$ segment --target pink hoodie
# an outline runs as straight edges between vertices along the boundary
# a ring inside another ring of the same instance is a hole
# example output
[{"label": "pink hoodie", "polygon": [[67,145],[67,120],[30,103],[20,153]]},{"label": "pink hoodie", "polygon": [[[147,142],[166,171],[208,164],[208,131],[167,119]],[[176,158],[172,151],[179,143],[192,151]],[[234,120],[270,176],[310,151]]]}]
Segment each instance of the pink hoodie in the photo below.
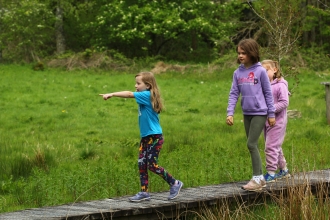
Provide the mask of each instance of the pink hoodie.
[{"label": "pink hoodie", "polygon": [[283,78],[279,79],[274,79],[271,83],[272,92],[274,101],[275,111],[275,115],[276,123],[285,123],[286,125],[287,119],[287,108],[289,104],[289,96],[290,94],[288,90],[288,82]]}]

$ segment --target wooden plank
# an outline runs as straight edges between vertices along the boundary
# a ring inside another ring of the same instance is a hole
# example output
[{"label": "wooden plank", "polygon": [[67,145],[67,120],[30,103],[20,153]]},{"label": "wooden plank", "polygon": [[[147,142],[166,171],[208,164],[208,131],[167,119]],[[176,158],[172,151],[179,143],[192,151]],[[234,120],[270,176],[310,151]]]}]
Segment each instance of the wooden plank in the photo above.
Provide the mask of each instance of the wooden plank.
[{"label": "wooden plank", "polygon": [[33,220],[43,220],[47,219],[54,220],[66,219],[70,220],[95,219],[119,219],[123,220],[140,219],[170,219],[178,216],[187,211],[208,206],[212,206],[226,202],[252,202],[264,199],[272,194],[278,194],[290,189],[292,187],[306,186],[310,187],[314,193],[321,191],[329,196],[330,174],[330,169],[325,170],[315,171],[305,173],[296,173],[292,178],[281,180],[268,184],[264,191],[260,192],[249,192],[239,188],[248,181],[226,183],[222,184],[182,189],[177,199],[170,201],[166,200],[169,192],[163,192],[151,193],[151,201],[144,201],[140,203],[129,202],[128,196],[92,201],[80,202],[55,206],[23,210],[9,213],[4,213],[0,214],[0,220],[26,219]]}]

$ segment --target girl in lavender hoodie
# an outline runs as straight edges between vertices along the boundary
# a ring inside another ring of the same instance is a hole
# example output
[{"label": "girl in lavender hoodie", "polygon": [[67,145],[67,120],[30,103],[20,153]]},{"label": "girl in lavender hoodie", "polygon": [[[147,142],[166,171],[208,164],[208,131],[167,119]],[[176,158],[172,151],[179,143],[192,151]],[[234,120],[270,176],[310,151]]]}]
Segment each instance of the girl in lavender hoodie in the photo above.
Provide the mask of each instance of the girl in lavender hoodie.
[{"label": "girl in lavender hoodie", "polygon": [[[267,173],[264,177],[267,182],[273,182],[277,179],[286,178],[290,177],[285,158],[283,154],[282,146],[286,132],[287,118],[287,108],[289,104],[289,96],[288,85],[287,81],[283,78],[277,62],[270,60],[265,60],[261,62],[262,66],[266,69],[271,85],[275,106],[276,112],[275,110],[276,125],[272,127],[267,123],[264,128],[265,144],[266,166]],[[279,171],[276,175],[276,171],[279,167]]]},{"label": "girl in lavender hoodie", "polygon": [[241,65],[234,72],[233,79],[228,102],[226,123],[230,126],[232,126],[234,121],[233,118],[236,104],[240,95],[241,95],[241,103],[244,119],[244,125],[247,138],[247,146],[250,152],[253,172],[252,178],[246,185],[242,186],[243,189],[251,191],[258,191],[267,185],[263,175],[261,158],[258,148],[258,140],[264,127],[265,123],[268,117],[268,123],[271,127],[275,125],[275,110],[271,88],[268,76],[266,70],[262,67],[260,62],[259,47],[258,43],[252,39],[244,39],[239,42],[237,48],[238,57],[237,62]]}]

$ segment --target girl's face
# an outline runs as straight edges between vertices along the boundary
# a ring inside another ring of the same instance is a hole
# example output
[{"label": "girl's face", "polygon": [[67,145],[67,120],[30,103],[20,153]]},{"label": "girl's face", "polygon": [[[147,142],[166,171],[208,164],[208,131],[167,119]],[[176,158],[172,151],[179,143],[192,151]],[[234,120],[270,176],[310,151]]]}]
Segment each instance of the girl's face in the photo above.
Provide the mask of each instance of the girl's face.
[{"label": "girl's face", "polygon": [[263,65],[263,66],[267,71],[268,76],[270,81],[273,81],[275,73],[277,72],[277,69],[274,67],[269,66],[271,65]]},{"label": "girl's face", "polygon": [[245,67],[246,68],[250,67],[252,64],[250,57],[248,56],[244,50],[240,47],[237,48],[238,58],[241,64],[243,64]]},{"label": "girl's face", "polygon": [[145,84],[142,80],[142,76],[136,76],[135,78],[136,82],[135,87],[136,91],[139,92],[144,91],[150,89],[150,86]]}]

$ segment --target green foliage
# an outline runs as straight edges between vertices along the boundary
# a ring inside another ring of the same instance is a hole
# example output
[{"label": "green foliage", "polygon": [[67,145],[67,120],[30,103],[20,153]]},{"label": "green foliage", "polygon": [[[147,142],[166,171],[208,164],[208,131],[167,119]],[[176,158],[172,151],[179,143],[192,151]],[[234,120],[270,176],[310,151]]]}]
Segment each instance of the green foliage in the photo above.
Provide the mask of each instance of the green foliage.
[{"label": "green foliage", "polygon": [[83,56],[86,58],[90,58],[92,55],[93,51],[91,49],[87,49],[83,52]]},{"label": "green foliage", "polygon": [[[163,61],[195,62],[202,63],[212,62],[227,53],[242,36],[249,37],[254,36],[268,51],[269,57],[279,60],[283,59],[291,49],[293,45],[301,45],[307,48],[312,45],[316,45],[325,51],[329,50],[329,7],[321,2],[286,1],[282,0],[252,1],[252,6],[259,15],[259,19],[252,18],[248,15],[251,11],[245,1],[234,0],[216,1],[199,0],[195,1],[124,1],[117,0],[107,1],[81,1],[67,0],[54,2],[37,0],[23,1],[10,1],[0,0],[0,22],[1,26],[0,39],[0,61],[19,62],[39,62],[53,55],[56,50],[56,35],[54,27],[56,22],[56,9],[61,8],[64,12],[63,28],[67,50],[65,54],[71,57],[81,53],[88,59],[95,57],[94,51],[101,52],[116,51],[116,55],[120,54],[120,59],[126,64],[127,58],[138,59],[146,57],[162,57]],[[303,38],[299,38],[302,29],[304,31]],[[58,62],[64,65],[69,62]],[[304,23],[300,22],[305,16]]]},{"label": "green foliage", "polygon": [[35,63],[32,68],[32,69],[36,71],[40,71],[44,70],[45,66],[44,68],[44,63],[43,63],[39,61],[40,62]]},{"label": "green foliage", "polygon": [[27,154],[18,154],[14,152],[10,152],[10,149],[2,150],[2,153],[9,152],[11,153],[11,155],[14,159],[8,162],[6,166],[6,171],[2,171],[2,178],[9,178],[9,177],[15,180],[19,179],[19,178],[23,177],[25,178],[30,176],[33,169],[37,168],[46,171],[48,171],[50,166],[56,166],[56,162],[52,154],[46,149],[40,150],[42,149],[38,148],[33,152],[32,151],[29,155]]},{"label": "green foliage", "polygon": [[260,23],[263,25],[260,32],[264,33],[263,39],[261,34],[259,33],[257,37],[261,37],[258,41],[263,45],[268,57],[279,62],[294,49],[301,35],[302,31],[302,24],[304,21],[304,16],[303,11],[300,7],[300,2],[295,0],[268,0],[264,1],[255,1],[255,3],[249,3],[255,14],[260,18]]},{"label": "green foliage", "polygon": [[313,5],[308,5],[308,10],[306,14],[306,21],[303,27],[304,29],[307,33],[313,31],[315,35],[312,37],[316,37],[315,31],[319,34],[317,39],[314,40],[316,41],[308,42],[303,42],[304,44],[309,46],[315,44],[319,46],[324,48],[324,51],[328,51],[330,49],[330,45],[328,42],[330,38],[330,10],[329,6],[328,6],[324,4],[320,4],[318,8]]},{"label": "green foliage", "polygon": [[50,46],[54,43],[52,36],[54,18],[51,12],[45,3],[41,3],[37,0],[33,0],[29,1],[23,1],[7,2],[0,7],[1,12],[0,21],[1,26],[0,43],[3,55],[4,58],[11,61],[16,61],[20,60],[28,62],[34,61],[38,61],[39,57],[43,57],[49,54],[52,49]]},{"label": "green foliage", "polygon": [[[56,9],[63,9],[63,33],[66,51],[63,56],[69,57],[82,56],[86,59],[95,59],[95,52],[101,52],[112,58],[108,53],[116,55],[126,66],[128,59],[137,59],[155,57],[162,57],[162,61],[173,62],[184,62],[207,63],[215,61],[234,48],[237,41],[244,37],[254,37],[266,49],[269,58],[280,60],[284,59],[291,51],[295,51],[298,45],[307,49],[311,46],[316,46],[323,49],[323,53],[329,50],[329,7],[324,3],[289,0],[246,1],[238,0],[208,1],[209,0],[181,1],[150,0],[130,1],[115,0],[83,1],[68,0],[58,1],[43,1],[39,0],[11,1],[0,0],[0,62],[32,63],[41,62],[47,64],[45,60],[52,59],[57,50],[58,43],[56,24]],[[64,68],[71,61],[59,56],[59,65]],[[106,66],[108,60],[97,59],[98,66]],[[73,62],[81,63],[81,60],[73,59]],[[86,65],[86,68],[95,67],[95,65]],[[250,16],[254,12],[259,15]],[[246,2],[251,2],[251,8]]]},{"label": "green foliage", "polygon": [[151,56],[165,54],[164,47],[171,48],[169,45],[180,45],[175,43],[177,40],[181,43],[188,40],[187,44],[180,48],[183,54],[197,49],[199,42],[206,41],[209,45],[199,45],[205,48],[215,46],[220,40],[228,42],[232,33],[234,32],[238,25],[234,18],[240,13],[240,10],[234,10],[235,1],[230,1],[229,3],[221,4],[203,0],[199,1],[168,2],[162,1],[140,1],[134,4],[123,1],[116,0],[111,3],[106,4],[101,7],[96,18],[96,21],[91,23],[92,29],[95,29],[95,40],[92,45],[99,50],[104,50],[108,49],[110,45],[121,50],[127,55],[131,57],[138,56]]},{"label": "green foliage", "polygon": [[95,150],[87,147],[85,149],[84,148],[80,154],[80,158],[84,160],[91,158],[94,158],[96,155],[97,154]]},{"label": "green foliage", "polygon": [[285,57],[282,62],[281,65],[285,67],[286,66],[298,68],[307,68],[314,72],[325,71],[330,69],[330,57],[322,47],[318,47],[314,46],[316,47],[302,48],[298,49],[294,51],[293,52],[290,56]]}]

